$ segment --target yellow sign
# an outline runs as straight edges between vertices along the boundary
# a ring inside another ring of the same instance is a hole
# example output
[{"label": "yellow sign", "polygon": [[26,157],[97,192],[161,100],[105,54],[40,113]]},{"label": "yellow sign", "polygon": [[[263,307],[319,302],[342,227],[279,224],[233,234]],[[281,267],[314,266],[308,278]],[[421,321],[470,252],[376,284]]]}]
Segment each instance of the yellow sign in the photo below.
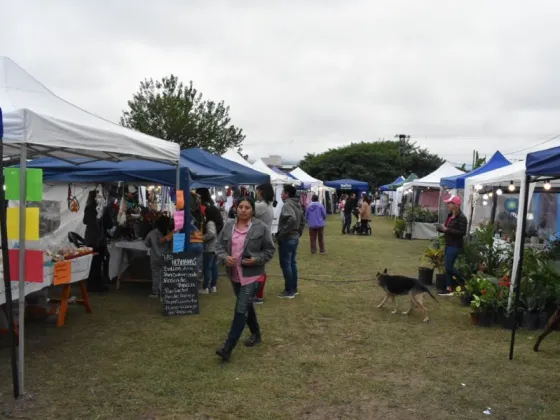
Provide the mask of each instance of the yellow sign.
[{"label": "yellow sign", "polygon": [[56,286],[65,284],[69,284],[71,281],[71,261],[64,261],[55,263],[53,273],[53,285]]},{"label": "yellow sign", "polygon": [[[39,240],[39,208],[26,208],[26,219],[25,240]],[[20,238],[19,232],[20,228],[19,208],[15,207],[11,207],[7,209],[7,213],[8,239],[13,240],[19,240]]]}]

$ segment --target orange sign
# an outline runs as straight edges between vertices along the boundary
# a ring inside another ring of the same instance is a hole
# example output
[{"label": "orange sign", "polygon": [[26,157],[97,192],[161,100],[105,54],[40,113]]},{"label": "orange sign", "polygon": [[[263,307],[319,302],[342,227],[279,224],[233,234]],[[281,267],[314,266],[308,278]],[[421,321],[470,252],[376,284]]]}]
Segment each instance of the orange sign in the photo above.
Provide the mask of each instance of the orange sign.
[{"label": "orange sign", "polygon": [[65,284],[69,284],[71,281],[71,261],[65,261],[63,262],[59,262],[55,263],[54,267],[53,276],[53,285],[56,286]]},{"label": "orange sign", "polygon": [[180,210],[184,209],[184,192],[181,190],[177,190],[176,193],[176,210]]}]

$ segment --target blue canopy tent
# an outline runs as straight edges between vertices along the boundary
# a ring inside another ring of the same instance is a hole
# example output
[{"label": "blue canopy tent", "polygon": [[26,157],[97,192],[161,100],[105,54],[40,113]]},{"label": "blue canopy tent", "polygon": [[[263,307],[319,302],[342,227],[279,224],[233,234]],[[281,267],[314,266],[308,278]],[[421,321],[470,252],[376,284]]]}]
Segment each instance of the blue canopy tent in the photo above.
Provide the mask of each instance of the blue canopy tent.
[{"label": "blue canopy tent", "polygon": [[[90,161],[86,158],[63,160],[52,158],[43,158],[28,163],[28,167],[43,169],[43,179],[47,181],[70,182],[103,182],[122,181],[128,182],[141,181],[173,187],[176,187],[176,167],[158,162],[135,160],[115,162],[109,161]],[[191,181],[189,187],[182,186],[183,189],[206,187],[223,186],[227,184],[235,185],[264,183],[269,182],[269,176],[199,149],[189,149],[181,152],[180,163],[180,180],[182,185],[189,175]]]},{"label": "blue canopy tent", "polygon": [[[534,190],[534,183],[545,181],[548,182],[560,179],[560,146],[527,154],[525,162],[525,175],[522,179],[519,194],[519,206],[517,218],[518,222],[516,230],[511,284],[510,289],[510,296],[514,296],[514,302],[511,312],[516,315],[520,301],[521,282],[523,278],[523,260],[524,256],[529,198]],[[512,330],[510,344],[509,359],[513,360],[516,331],[519,323],[515,322]],[[533,348],[537,351],[541,341],[545,334],[542,334]]]},{"label": "blue canopy tent", "polygon": [[181,158],[185,158],[189,161],[198,163],[210,168],[215,168],[225,171],[229,171],[231,175],[228,183],[232,185],[256,185],[270,183],[270,176],[240,164],[210,153],[198,148],[192,148],[181,151]]},{"label": "blue canopy tent", "polygon": [[391,190],[391,186],[395,184],[401,183],[406,179],[402,176],[399,176],[396,180],[389,184],[384,185],[379,188],[380,191],[387,191]]},{"label": "blue canopy tent", "polygon": [[369,192],[369,184],[366,182],[349,179],[342,179],[338,180],[330,181],[323,182],[325,186],[336,189],[338,191],[354,191],[361,195],[362,192],[367,193]]},{"label": "blue canopy tent", "polygon": [[[143,181],[172,187],[176,187],[176,168],[166,164],[148,161],[134,160],[116,162],[108,161],[91,161],[86,158],[77,158],[66,161],[53,158],[42,158],[28,163],[28,168],[42,168],[44,181],[67,182],[112,182],[123,181],[128,182]],[[191,178],[191,188],[205,186],[222,185],[229,181],[232,174],[223,170],[213,169],[181,157],[180,180],[182,184],[187,178],[187,172]]]},{"label": "blue canopy tent", "polygon": [[473,176],[492,171],[499,168],[511,165],[511,162],[506,158],[498,151],[489,159],[489,160],[486,164],[470,172],[440,179],[440,185],[452,189],[465,189],[465,179]]}]

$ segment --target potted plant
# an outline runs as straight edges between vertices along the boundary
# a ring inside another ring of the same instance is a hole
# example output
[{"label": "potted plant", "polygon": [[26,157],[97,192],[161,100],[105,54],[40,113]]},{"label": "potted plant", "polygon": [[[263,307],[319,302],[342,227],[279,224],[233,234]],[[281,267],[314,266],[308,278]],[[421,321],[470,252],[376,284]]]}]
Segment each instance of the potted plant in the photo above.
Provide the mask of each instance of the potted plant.
[{"label": "potted plant", "polygon": [[485,326],[489,326],[494,322],[495,318],[497,303],[497,287],[492,280],[486,278],[483,274],[479,274],[468,281],[465,287],[466,290],[472,297],[470,305],[474,311],[471,317],[474,323],[476,319],[476,325]]},{"label": "potted plant", "polygon": [[457,286],[454,293],[460,300],[461,306],[470,306],[472,298],[472,296],[470,295],[465,287]]},{"label": "potted plant", "polygon": [[406,222],[405,220],[401,218],[397,218],[395,221],[394,226],[393,232],[394,232],[396,238],[401,239],[403,238],[404,233],[406,229]]},{"label": "potted plant", "polygon": [[[436,287],[442,285],[443,282],[443,288],[437,290],[441,290],[445,289],[445,275],[443,274],[444,262],[444,255],[443,248],[435,248],[431,246],[425,249],[425,251],[423,255],[423,259],[431,268],[421,267],[419,270],[419,278],[423,283],[427,285],[431,285],[433,280],[433,274],[436,270]],[[422,274],[424,277],[424,282],[422,279]]]}]

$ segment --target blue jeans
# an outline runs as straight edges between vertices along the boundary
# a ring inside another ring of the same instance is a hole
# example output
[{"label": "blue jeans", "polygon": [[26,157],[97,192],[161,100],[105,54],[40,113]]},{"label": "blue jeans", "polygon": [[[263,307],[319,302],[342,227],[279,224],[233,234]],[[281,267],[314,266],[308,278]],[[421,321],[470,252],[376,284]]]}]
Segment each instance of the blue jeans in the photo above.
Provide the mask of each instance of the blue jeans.
[{"label": "blue jeans", "polygon": [[296,256],[297,258],[297,250],[299,243],[299,238],[293,238],[279,241],[278,247],[280,264],[283,274],[285,282],[285,291],[289,293],[296,293],[298,288],[298,273]]},{"label": "blue jeans", "polygon": [[203,252],[203,272],[204,278],[203,285],[203,289],[207,289],[212,287],[216,287],[219,274],[218,271],[218,260],[216,254],[213,252]]},{"label": "blue jeans", "polygon": [[457,258],[461,253],[462,249],[457,247],[452,247],[446,246],[444,254],[444,263],[446,274],[446,288],[453,288],[453,277],[456,277],[458,281],[462,284],[464,284],[464,279],[460,272],[454,267],[455,262]]},{"label": "blue jeans", "polygon": [[260,336],[260,329],[253,304],[254,298],[261,284],[256,282],[242,286],[240,283],[232,282],[233,289],[237,298],[235,307],[234,316],[226,344],[233,348],[235,347],[241,336],[246,325],[248,326],[251,333]]},{"label": "blue jeans", "polygon": [[345,233],[350,233],[352,221],[352,213],[346,213],[345,211],[344,216],[344,222],[342,232]]}]

